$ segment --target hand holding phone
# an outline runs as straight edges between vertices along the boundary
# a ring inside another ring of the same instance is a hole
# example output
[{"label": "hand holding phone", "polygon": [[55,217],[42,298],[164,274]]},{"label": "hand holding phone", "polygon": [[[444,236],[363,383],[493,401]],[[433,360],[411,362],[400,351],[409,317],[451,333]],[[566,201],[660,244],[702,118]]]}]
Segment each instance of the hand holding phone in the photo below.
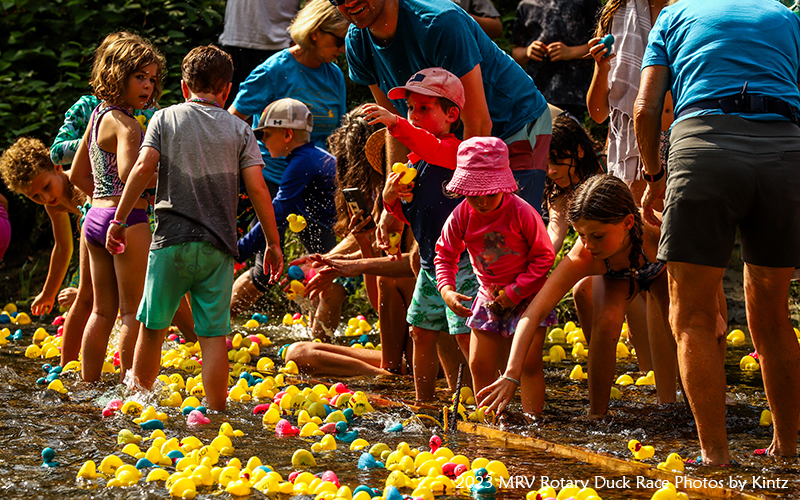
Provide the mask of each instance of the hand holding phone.
[{"label": "hand holding phone", "polygon": [[[364,211],[359,222],[363,222],[364,219],[372,213],[367,206],[364,196],[359,188],[343,188],[343,194],[345,198],[351,217],[360,211]],[[377,226],[374,221],[370,220],[363,229],[367,230],[369,229],[373,229]]]}]

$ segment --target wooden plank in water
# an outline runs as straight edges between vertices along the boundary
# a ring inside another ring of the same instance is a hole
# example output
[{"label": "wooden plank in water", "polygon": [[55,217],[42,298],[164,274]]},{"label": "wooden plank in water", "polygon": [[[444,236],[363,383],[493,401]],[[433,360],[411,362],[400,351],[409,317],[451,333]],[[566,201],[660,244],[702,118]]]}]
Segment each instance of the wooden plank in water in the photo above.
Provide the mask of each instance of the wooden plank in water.
[{"label": "wooden plank in water", "polygon": [[[502,442],[506,446],[534,449],[560,457],[567,458],[594,465],[623,474],[634,474],[662,480],[670,480],[674,485],[679,474],[660,470],[647,464],[625,460],[608,454],[594,452],[580,447],[555,443],[535,437],[523,436],[487,426],[469,422],[459,421],[457,427],[459,431],[482,436]],[[763,500],[767,496],[758,496],[745,492],[727,488],[718,488],[702,487],[703,479],[685,475],[693,480],[681,484],[680,490],[703,495],[703,498],[719,498],[741,500]],[[696,488],[690,483],[697,483]]]}]

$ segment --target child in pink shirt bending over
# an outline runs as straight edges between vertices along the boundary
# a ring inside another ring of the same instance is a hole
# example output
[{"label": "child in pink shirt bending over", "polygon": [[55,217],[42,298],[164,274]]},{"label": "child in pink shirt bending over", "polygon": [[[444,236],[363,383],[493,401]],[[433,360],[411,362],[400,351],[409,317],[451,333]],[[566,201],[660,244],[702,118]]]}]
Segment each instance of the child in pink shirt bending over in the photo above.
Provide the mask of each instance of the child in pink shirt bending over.
[{"label": "child in pink shirt bending over", "polygon": [[[435,263],[438,288],[447,306],[461,317],[468,317],[467,324],[471,329],[469,362],[475,393],[494,381],[498,372],[504,371],[512,336],[520,317],[534,296],[541,288],[554,261],[555,253],[542,219],[534,208],[514,193],[518,189],[509,165],[508,148],[501,139],[490,137],[472,137],[458,147],[457,167],[446,189],[466,197],[455,209],[447,220],[437,243]],[[540,413],[543,408],[545,388],[542,361],[542,349],[546,329],[540,327],[528,354],[521,380],[523,410],[527,413]],[[470,311],[460,302],[472,299],[457,292],[454,287],[459,256],[466,249],[481,287]]]}]

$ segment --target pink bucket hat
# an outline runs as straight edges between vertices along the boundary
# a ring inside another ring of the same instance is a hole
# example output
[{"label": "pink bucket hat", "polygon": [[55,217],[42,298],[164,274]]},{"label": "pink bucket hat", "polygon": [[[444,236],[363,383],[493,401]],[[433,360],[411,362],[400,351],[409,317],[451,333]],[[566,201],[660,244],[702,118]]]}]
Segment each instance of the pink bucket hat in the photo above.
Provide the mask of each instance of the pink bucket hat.
[{"label": "pink bucket hat", "polygon": [[468,196],[478,196],[512,192],[516,191],[518,187],[509,165],[509,154],[507,146],[501,139],[494,137],[472,137],[459,144],[457,156],[457,165],[452,178],[446,187],[449,191]]},{"label": "pink bucket hat", "polygon": [[420,71],[415,74],[407,81],[406,85],[392,88],[388,93],[389,99],[406,99],[408,91],[429,96],[440,97],[446,98],[458,106],[459,109],[463,109],[465,103],[465,99],[463,86],[459,78],[452,73],[442,68],[428,68]]}]

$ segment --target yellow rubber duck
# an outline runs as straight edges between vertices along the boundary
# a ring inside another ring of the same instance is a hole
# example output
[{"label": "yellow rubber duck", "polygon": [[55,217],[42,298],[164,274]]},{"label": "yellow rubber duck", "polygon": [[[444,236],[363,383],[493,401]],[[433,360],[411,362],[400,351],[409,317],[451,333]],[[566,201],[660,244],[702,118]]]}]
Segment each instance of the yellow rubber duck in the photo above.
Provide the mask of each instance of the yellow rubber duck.
[{"label": "yellow rubber duck", "polygon": [[560,328],[554,328],[548,333],[547,337],[548,341],[554,343],[564,343],[566,340],[566,334],[564,330]]},{"label": "yellow rubber duck", "polygon": [[98,475],[95,462],[91,460],[85,462],[79,470],[77,476],[79,478],[90,480],[96,479]]},{"label": "yellow rubber duck", "polygon": [[629,375],[628,374],[624,374],[619,376],[615,382],[618,385],[623,386],[632,385],[634,382],[633,378]]},{"label": "yellow rubber duck", "polygon": [[417,170],[413,167],[409,167],[404,163],[398,162],[393,164],[392,169],[392,173],[401,173],[402,175],[399,181],[402,184],[408,184],[413,181],[417,174]]},{"label": "yellow rubber duck", "polygon": [[579,361],[585,360],[588,356],[588,351],[582,342],[576,342],[573,347],[571,355],[574,360]]},{"label": "yellow rubber duck", "polygon": [[630,352],[626,345],[622,342],[618,342],[617,344],[616,351],[616,358],[619,359],[624,359],[629,357],[630,356]]},{"label": "yellow rubber duck", "polygon": [[182,477],[173,483],[169,489],[170,496],[177,497],[190,500],[195,498],[197,494],[196,486],[190,477]]},{"label": "yellow rubber duck", "polygon": [[657,469],[661,470],[682,473],[684,472],[684,460],[676,453],[671,453],[667,458],[665,462],[658,463]]},{"label": "yellow rubber duck", "polygon": [[303,297],[305,290],[305,285],[297,280],[292,280],[289,285],[289,289],[286,293],[287,298],[290,300],[295,300],[298,296]]},{"label": "yellow rubber duck", "polygon": [[588,378],[588,374],[584,373],[583,369],[581,365],[575,365],[570,374],[568,378],[575,380],[583,380]]},{"label": "yellow rubber duck", "polygon": [[390,232],[389,235],[389,245],[388,253],[393,255],[399,253],[399,246],[402,234],[398,232]]},{"label": "yellow rubber duck", "polygon": [[760,370],[760,366],[757,360],[753,356],[747,355],[740,360],[740,369],[744,371],[753,372]]},{"label": "yellow rubber duck", "polygon": [[769,426],[773,424],[773,419],[770,410],[766,409],[761,412],[759,425],[762,426]]},{"label": "yellow rubber duck", "polygon": [[743,331],[739,329],[735,329],[729,333],[726,338],[726,343],[730,346],[737,347],[742,345],[745,343],[746,339],[745,335]]},{"label": "yellow rubber duck", "polygon": [[638,441],[634,439],[628,442],[628,448],[632,453],[635,459],[640,460],[644,460],[650,458],[654,456],[654,448],[651,446],[644,446]]},{"label": "yellow rubber duck", "polygon": [[651,369],[645,376],[640,377],[636,380],[635,385],[640,386],[652,386],[656,384],[655,379],[654,373]]},{"label": "yellow rubber duck", "polygon": [[289,214],[286,219],[289,223],[289,227],[292,231],[296,233],[301,231],[306,228],[307,222],[303,215]]},{"label": "yellow rubber duck", "polygon": [[313,455],[308,450],[302,449],[298,449],[293,453],[292,458],[292,465],[295,467],[312,467],[316,466],[316,462]]}]

